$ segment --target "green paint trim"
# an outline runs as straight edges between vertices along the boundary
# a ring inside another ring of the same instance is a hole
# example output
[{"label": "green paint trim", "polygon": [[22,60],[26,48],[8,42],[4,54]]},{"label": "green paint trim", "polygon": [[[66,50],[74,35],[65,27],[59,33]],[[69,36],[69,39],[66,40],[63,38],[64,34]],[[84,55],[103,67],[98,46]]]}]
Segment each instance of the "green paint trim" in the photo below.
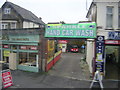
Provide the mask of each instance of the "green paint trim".
[{"label": "green paint trim", "polygon": [[17,69],[18,68],[20,70],[28,71],[33,72],[39,72],[39,68],[38,67],[30,66],[18,65]]},{"label": "green paint trim", "polygon": [[17,50],[5,49],[4,48],[1,50],[5,50],[17,52],[17,51],[20,52],[31,52],[38,53],[38,50]]},{"label": "green paint trim", "polygon": [[16,41],[16,43],[4,42],[1,44],[8,44],[21,45],[38,45],[38,43],[24,43],[26,42],[22,43],[17,43]]},{"label": "green paint trim", "polygon": [[[19,50],[19,52],[33,52],[38,53],[38,51],[36,50]],[[14,51],[14,50],[13,49],[13,51]]]}]

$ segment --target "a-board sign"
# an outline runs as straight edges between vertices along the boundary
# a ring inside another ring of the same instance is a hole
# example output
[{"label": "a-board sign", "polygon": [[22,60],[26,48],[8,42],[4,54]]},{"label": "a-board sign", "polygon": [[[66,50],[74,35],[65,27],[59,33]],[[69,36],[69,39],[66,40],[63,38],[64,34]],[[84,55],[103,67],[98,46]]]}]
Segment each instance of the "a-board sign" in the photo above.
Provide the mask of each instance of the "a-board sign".
[{"label": "a-board sign", "polygon": [[85,23],[71,24],[47,24],[46,27],[45,33],[45,37],[61,37],[65,38],[63,37],[72,38],[96,38],[96,23],[92,22],[93,23]]},{"label": "a-board sign", "polygon": [[9,69],[1,71],[2,73],[2,79],[3,87],[6,88],[7,88],[13,85],[13,83],[11,73]]}]

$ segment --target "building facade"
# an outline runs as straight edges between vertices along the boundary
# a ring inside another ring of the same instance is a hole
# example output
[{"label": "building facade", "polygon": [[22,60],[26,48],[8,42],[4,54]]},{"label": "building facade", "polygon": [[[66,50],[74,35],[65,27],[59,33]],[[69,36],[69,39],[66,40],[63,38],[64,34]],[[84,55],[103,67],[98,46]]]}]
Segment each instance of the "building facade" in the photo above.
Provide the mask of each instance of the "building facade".
[{"label": "building facade", "polygon": [[[104,52],[105,50],[104,56],[105,54],[104,61],[104,75],[109,76],[110,76],[110,74],[108,68],[110,69],[109,65],[110,66],[111,66],[115,67],[114,71],[112,68],[111,70],[112,70],[116,73],[118,73],[118,71],[116,70],[119,65],[120,59],[120,0],[93,0],[89,9],[86,17],[87,17],[89,21],[94,22],[96,22],[97,26],[97,36],[104,36],[105,38],[105,47]],[[90,68],[91,73],[95,71],[93,69],[92,60],[94,60],[96,58],[95,53],[96,53],[95,50],[96,49],[95,46],[95,40],[89,40],[87,43],[87,47],[92,47],[88,49],[87,54],[87,61],[89,65],[89,70]],[[116,75],[112,76],[114,77],[110,77],[110,79],[117,79],[114,76]],[[92,51],[92,54],[89,53]]]},{"label": "building facade", "polygon": [[2,29],[9,29],[7,28],[12,29],[14,29],[19,28],[17,29],[26,28],[36,28],[43,27],[42,25],[46,24],[40,19],[42,18],[39,18],[32,13],[32,12],[21,7],[17,5],[10,2],[6,1],[2,6],[0,10],[1,16],[2,16],[2,20],[0,20],[1,23],[2,21],[2,24],[0,25]]},{"label": "building facade", "polygon": [[57,50],[57,45],[55,40],[49,40],[48,38],[44,38],[45,27],[45,23],[39,18],[32,13],[32,12],[25,9],[8,1],[4,3],[0,10],[0,18],[1,16],[0,25],[1,34],[0,43],[0,62],[1,60],[3,64],[4,63],[8,64],[9,68],[13,70],[17,69],[34,72],[45,71],[46,71],[50,70],[53,65],[60,59],[61,51],[59,50]]},{"label": "building facade", "polygon": [[[36,16],[31,12],[21,7],[10,2],[5,2],[1,8],[0,9],[0,14],[2,18],[1,17],[0,23],[1,37],[1,41],[2,43],[0,44],[1,50],[1,60],[8,64],[10,69],[14,70],[17,69],[23,70],[27,71],[38,72],[42,70],[42,61],[44,57],[40,56],[44,53],[43,50],[45,47],[43,48],[42,41],[44,41],[43,43],[45,43],[46,42],[44,38],[44,28],[45,24],[41,19]],[[42,47],[42,51],[41,49]]]}]

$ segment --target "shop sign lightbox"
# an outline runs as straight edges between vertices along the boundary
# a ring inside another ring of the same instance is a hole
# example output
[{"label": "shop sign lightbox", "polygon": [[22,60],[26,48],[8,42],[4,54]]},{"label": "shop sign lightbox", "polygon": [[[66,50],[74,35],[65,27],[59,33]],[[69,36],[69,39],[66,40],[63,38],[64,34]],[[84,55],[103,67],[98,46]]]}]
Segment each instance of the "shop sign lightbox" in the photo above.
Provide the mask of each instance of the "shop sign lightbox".
[{"label": "shop sign lightbox", "polygon": [[47,24],[46,26],[45,37],[60,37],[75,38],[96,38],[96,23],[80,23],[76,24]]},{"label": "shop sign lightbox", "polygon": [[112,30],[112,32],[108,32],[108,39],[116,40],[120,40],[120,31],[113,32]]}]

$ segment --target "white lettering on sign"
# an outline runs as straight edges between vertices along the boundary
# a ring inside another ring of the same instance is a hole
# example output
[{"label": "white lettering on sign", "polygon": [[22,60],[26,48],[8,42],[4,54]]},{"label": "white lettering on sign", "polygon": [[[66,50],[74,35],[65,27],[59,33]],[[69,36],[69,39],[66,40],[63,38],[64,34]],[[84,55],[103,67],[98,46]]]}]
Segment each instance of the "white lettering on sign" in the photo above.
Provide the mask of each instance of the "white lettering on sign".
[{"label": "white lettering on sign", "polygon": [[8,45],[4,45],[4,48],[8,48],[9,46]]},{"label": "white lettering on sign", "polygon": [[49,35],[58,35],[56,36],[60,35],[60,30],[50,30],[46,33]]},{"label": "white lettering on sign", "polygon": [[49,30],[45,33],[47,33],[47,35],[56,36],[61,36],[59,35],[64,36],[74,36],[74,35],[78,36],[87,37],[85,36],[92,37],[94,36],[94,31],[92,30]]},{"label": "white lettering on sign", "polygon": [[31,50],[37,50],[37,47],[35,46],[31,46]]},{"label": "white lettering on sign", "polygon": [[22,46],[19,48],[23,49],[27,49],[27,47],[26,46]]},{"label": "white lettering on sign", "polygon": [[73,30],[63,30],[62,33],[63,36],[72,36],[73,34]]},{"label": "white lettering on sign", "polygon": [[85,30],[87,31],[83,30],[77,30],[76,33],[77,36],[94,36],[93,30]]}]

